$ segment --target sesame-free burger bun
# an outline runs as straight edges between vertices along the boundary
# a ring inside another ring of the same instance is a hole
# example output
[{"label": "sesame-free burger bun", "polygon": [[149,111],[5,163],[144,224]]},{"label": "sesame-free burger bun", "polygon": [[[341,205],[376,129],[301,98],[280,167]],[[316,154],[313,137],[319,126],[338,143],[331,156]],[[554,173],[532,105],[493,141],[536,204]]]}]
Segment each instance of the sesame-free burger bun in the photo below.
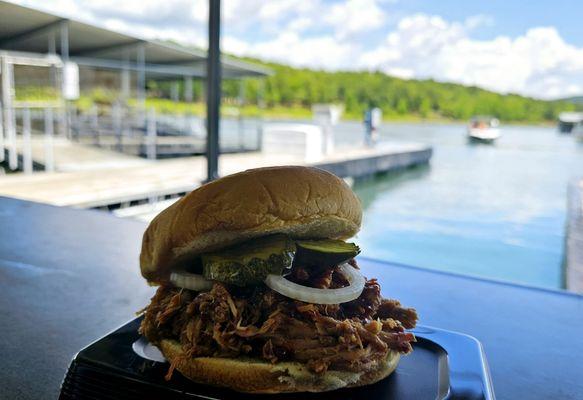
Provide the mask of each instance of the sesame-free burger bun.
[{"label": "sesame-free burger bun", "polygon": [[357,233],[361,225],[362,211],[360,201],[344,181],[331,173],[317,168],[296,166],[283,166],[253,169],[227,176],[199,187],[160,213],[150,224],[144,233],[140,258],[141,274],[152,284],[158,284],[167,280],[171,267],[204,252],[214,251],[256,237],[283,232],[296,239],[346,239]]},{"label": "sesame-free burger bun", "polygon": [[172,340],[163,339],[159,346],[167,360],[175,365],[177,370],[186,377],[196,382],[209,385],[226,387],[240,392],[257,393],[316,392],[320,392],[367,385],[375,383],[390,375],[395,369],[400,359],[400,354],[395,351],[389,351],[386,358],[377,362],[368,372],[356,372],[329,370],[321,374],[312,373],[304,364],[296,362],[280,362],[273,364],[267,361],[255,358],[186,357],[179,342]]}]

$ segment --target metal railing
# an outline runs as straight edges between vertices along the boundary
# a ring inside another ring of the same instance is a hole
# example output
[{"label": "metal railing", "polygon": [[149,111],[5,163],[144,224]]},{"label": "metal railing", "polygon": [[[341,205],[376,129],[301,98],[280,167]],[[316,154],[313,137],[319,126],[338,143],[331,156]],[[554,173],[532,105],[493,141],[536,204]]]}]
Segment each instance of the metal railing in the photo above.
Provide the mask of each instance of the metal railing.
[{"label": "metal railing", "polygon": [[43,138],[44,146],[44,156],[43,165],[45,171],[50,172],[55,171],[54,158],[54,140],[55,125],[63,125],[64,114],[58,113],[59,118],[55,118],[54,107],[39,108],[17,107],[7,108],[0,105],[0,163],[4,163],[9,171],[21,170],[27,173],[32,173],[35,168],[32,150],[33,133],[36,138]]},{"label": "metal railing", "polygon": [[[71,111],[71,138],[82,143],[87,143],[132,155],[153,159],[204,154],[206,150],[207,138],[204,118],[188,114],[161,114],[152,109],[144,110],[115,105],[111,107],[93,108],[88,112],[82,113]],[[221,139],[220,148],[222,153],[256,151],[260,150],[261,136],[264,120],[257,118],[226,118],[221,119]]]},{"label": "metal railing", "polygon": [[[0,103],[0,166],[9,171],[21,170],[29,174],[36,170],[55,171],[55,138],[123,153],[153,160],[163,158],[187,156],[204,154],[206,150],[206,132],[204,119],[197,116],[184,114],[180,115],[159,114],[153,109],[146,110],[115,105],[110,107],[93,107],[83,112],[71,106],[36,108],[22,107],[2,108]],[[228,117],[221,120],[221,138],[220,147],[222,153],[257,151],[261,149],[261,139],[264,120],[257,118]],[[41,140],[44,152],[38,148]],[[33,153],[33,141],[36,149]]]}]

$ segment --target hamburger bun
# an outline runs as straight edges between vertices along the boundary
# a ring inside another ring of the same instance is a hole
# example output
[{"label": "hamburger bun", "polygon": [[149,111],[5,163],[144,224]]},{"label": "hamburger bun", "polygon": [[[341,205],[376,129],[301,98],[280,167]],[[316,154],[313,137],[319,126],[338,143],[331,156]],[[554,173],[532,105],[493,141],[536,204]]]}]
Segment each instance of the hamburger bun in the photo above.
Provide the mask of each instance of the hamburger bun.
[{"label": "hamburger bun", "polygon": [[400,358],[400,353],[393,351],[389,352],[386,359],[379,363],[372,370],[363,373],[329,370],[323,374],[319,375],[309,371],[307,367],[297,362],[280,362],[272,364],[263,360],[250,358],[230,358],[204,357],[192,358],[185,356],[179,343],[173,340],[162,339],[159,346],[166,359],[175,365],[177,370],[189,379],[198,383],[229,388],[240,392],[257,393],[320,392],[367,385],[375,383],[390,375],[396,368]]},{"label": "hamburger bun", "polygon": [[140,258],[141,274],[152,284],[159,284],[167,280],[171,268],[201,253],[217,250],[256,237],[279,233],[283,233],[297,239],[345,239],[355,235],[361,226],[362,210],[360,201],[344,181],[331,173],[317,168],[294,166],[275,167],[252,169],[225,177],[199,187],[160,213],[150,224],[144,234]]}]

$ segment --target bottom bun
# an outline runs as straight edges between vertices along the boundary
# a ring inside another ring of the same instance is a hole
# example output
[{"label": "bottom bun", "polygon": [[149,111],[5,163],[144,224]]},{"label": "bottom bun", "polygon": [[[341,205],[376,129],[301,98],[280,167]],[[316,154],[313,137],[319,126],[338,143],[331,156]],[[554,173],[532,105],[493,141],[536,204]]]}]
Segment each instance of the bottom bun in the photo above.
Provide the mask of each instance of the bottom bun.
[{"label": "bottom bun", "polygon": [[178,341],[164,339],[159,346],[166,359],[175,365],[177,370],[189,379],[198,383],[226,387],[240,392],[255,393],[317,392],[368,385],[377,382],[391,374],[395,369],[401,356],[398,352],[390,351],[386,358],[377,364],[376,368],[364,373],[359,373],[344,371],[329,370],[323,374],[316,374],[308,370],[306,366],[297,362],[282,362],[274,364],[255,358],[218,358],[208,357],[186,358]]}]

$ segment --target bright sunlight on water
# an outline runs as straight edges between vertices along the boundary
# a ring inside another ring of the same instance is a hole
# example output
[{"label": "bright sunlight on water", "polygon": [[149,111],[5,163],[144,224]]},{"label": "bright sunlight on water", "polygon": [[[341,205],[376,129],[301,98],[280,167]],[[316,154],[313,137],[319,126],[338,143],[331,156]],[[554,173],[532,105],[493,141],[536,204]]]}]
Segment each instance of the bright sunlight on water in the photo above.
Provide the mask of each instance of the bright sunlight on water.
[{"label": "bright sunlight on water", "polygon": [[[498,279],[538,286],[554,288],[562,287],[562,270],[567,186],[570,179],[583,174],[583,146],[567,135],[559,135],[555,128],[513,126],[503,127],[501,139],[494,145],[472,145],[467,143],[464,125],[387,124],[382,127],[381,138],[395,141],[424,142],[434,146],[434,155],[430,166],[357,182],[354,188],[363,201],[365,211],[362,232],[357,236],[365,256],[411,265]],[[358,124],[345,123],[338,127],[339,133],[359,130]]]}]

